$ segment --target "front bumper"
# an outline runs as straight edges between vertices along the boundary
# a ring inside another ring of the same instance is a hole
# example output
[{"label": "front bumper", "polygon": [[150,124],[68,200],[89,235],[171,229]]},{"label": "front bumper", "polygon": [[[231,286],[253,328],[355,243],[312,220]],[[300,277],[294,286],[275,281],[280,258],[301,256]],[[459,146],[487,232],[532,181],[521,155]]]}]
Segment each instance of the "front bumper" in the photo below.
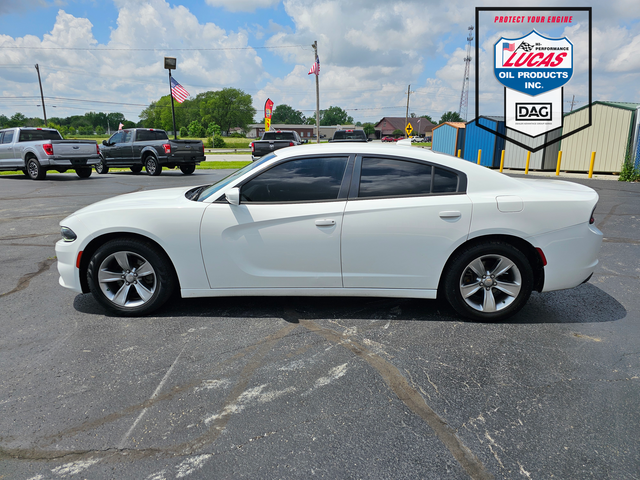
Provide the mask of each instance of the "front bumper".
[{"label": "front bumper", "polygon": [[60,240],[56,243],[55,248],[57,259],[57,266],[59,274],[59,284],[64,287],[78,293],[83,293],[79,274],[79,270],[76,266],[79,250],[79,241],[67,242]]}]

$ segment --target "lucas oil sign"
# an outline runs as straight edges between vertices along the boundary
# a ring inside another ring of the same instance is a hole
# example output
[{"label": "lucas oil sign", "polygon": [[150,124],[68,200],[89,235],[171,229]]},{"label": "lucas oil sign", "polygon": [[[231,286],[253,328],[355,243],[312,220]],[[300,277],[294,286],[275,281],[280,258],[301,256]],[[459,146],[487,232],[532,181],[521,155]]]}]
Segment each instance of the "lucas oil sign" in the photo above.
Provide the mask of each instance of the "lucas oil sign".
[{"label": "lucas oil sign", "polygon": [[500,38],[494,46],[494,72],[497,80],[505,86],[505,118],[506,126],[529,136],[535,137],[562,126],[562,88],[573,76],[573,44],[566,38],[548,38],[534,30],[521,38]]},{"label": "lucas oil sign", "polygon": [[502,38],[494,45],[495,53],[495,61],[494,70],[496,78],[506,87],[530,95],[535,95],[559,88],[566,84],[571,79],[573,72],[573,45],[566,37],[555,39],[544,37],[534,30],[525,36],[515,39]]}]

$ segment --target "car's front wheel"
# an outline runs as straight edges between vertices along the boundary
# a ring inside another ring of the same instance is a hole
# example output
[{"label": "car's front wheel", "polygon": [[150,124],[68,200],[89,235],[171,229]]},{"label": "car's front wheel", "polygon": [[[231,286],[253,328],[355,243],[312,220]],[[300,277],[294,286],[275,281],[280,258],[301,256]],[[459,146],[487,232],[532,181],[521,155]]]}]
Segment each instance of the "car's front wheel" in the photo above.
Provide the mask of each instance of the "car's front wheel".
[{"label": "car's front wheel", "polygon": [[514,315],[526,304],[533,287],[533,270],[527,258],[519,249],[508,243],[493,241],[488,243],[474,245],[459,252],[450,264],[444,280],[444,294],[451,305],[461,316],[482,321],[499,321]]},{"label": "car's front wheel", "polygon": [[109,169],[108,165],[106,163],[105,158],[101,156],[99,162],[95,165],[95,169],[98,174],[104,174],[108,173]]},{"label": "car's front wheel", "polygon": [[147,241],[129,238],[111,240],[103,245],[93,254],[88,267],[87,276],[91,291],[96,300],[106,308],[120,315],[129,316],[147,315],[160,307],[172,296],[176,285],[175,274],[168,258],[160,249]]}]

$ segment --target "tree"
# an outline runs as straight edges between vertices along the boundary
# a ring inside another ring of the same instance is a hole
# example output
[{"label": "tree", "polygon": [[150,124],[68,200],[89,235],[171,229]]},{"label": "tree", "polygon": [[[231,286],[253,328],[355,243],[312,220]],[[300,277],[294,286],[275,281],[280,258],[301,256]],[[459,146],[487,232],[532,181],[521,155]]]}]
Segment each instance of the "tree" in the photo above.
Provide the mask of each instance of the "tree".
[{"label": "tree", "polygon": [[430,122],[435,125],[436,123],[431,117],[431,116],[424,114],[426,115],[422,115],[418,118],[424,118],[428,120]]},{"label": "tree", "polygon": [[325,126],[348,124],[353,124],[354,122],[353,118],[347,114],[347,112],[337,106],[331,106],[327,109],[322,111],[321,110],[320,125]]},{"label": "tree", "polygon": [[456,112],[449,111],[445,113],[444,113],[441,118],[438,124],[441,124],[445,122],[464,122],[464,119]]},{"label": "tree", "polygon": [[404,136],[404,132],[403,131],[399,129],[396,129],[392,132],[392,136],[396,137],[403,136]]},{"label": "tree", "polygon": [[366,135],[369,136],[375,133],[375,127],[373,123],[367,123],[369,122],[362,124],[362,127]]},{"label": "tree", "polygon": [[231,128],[236,127],[240,127],[246,129],[247,125],[253,122],[253,118],[256,112],[252,105],[252,97],[241,90],[233,88],[227,88],[216,92],[206,92],[208,95],[197,95],[196,100],[199,104],[199,108],[203,123],[214,122],[220,126],[222,130],[228,134]]},{"label": "tree", "polygon": [[195,137],[199,138],[204,137],[206,132],[205,131],[204,127],[201,125],[199,121],[195,120],[190,123],[188,129],[190,138],[191,137]]},{"label": "tree", "polygon": [[2,114],[0,114],[0,128],[4,128],[8,123],[9,122],[9,118]]},{"label": "tree", "polygon": [[210,122],[207,128],[206,132],[207,136],[212,136],[210,137],[216,136],[220,136],[221,134],[221,128],[214,122]]},{"label": "tree", "polygon": [[302,112],[295,110],[290,106],[285,104],[276,106],[273,112],[271,121],[275,124],[277,123],[292,124],[304,124],[306,119]]}]

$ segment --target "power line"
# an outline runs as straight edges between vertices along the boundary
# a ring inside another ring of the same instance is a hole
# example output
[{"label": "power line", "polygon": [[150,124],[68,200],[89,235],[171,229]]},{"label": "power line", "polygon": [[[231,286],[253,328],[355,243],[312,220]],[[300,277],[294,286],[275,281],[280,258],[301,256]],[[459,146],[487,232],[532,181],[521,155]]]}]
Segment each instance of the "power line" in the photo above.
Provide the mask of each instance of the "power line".
[{"label": "power line", "polygon": [[216,51],[239,50],[266,49],[304,48],[302,49],[307,49],[306,45],[292,45],[270,46],[260,46],[256,47],[252,46],[242,47],[229,47],[207,48],[173,48],[169,47],[155,48],[111,48],[107,47],[103,48],[67,47],[41,47],[19,46],[6,46],[0,45],[0,48],[7,49],[19,49],[42,50],[61,50],[84,51],[93,51],[97,52],[108,51]]}]

